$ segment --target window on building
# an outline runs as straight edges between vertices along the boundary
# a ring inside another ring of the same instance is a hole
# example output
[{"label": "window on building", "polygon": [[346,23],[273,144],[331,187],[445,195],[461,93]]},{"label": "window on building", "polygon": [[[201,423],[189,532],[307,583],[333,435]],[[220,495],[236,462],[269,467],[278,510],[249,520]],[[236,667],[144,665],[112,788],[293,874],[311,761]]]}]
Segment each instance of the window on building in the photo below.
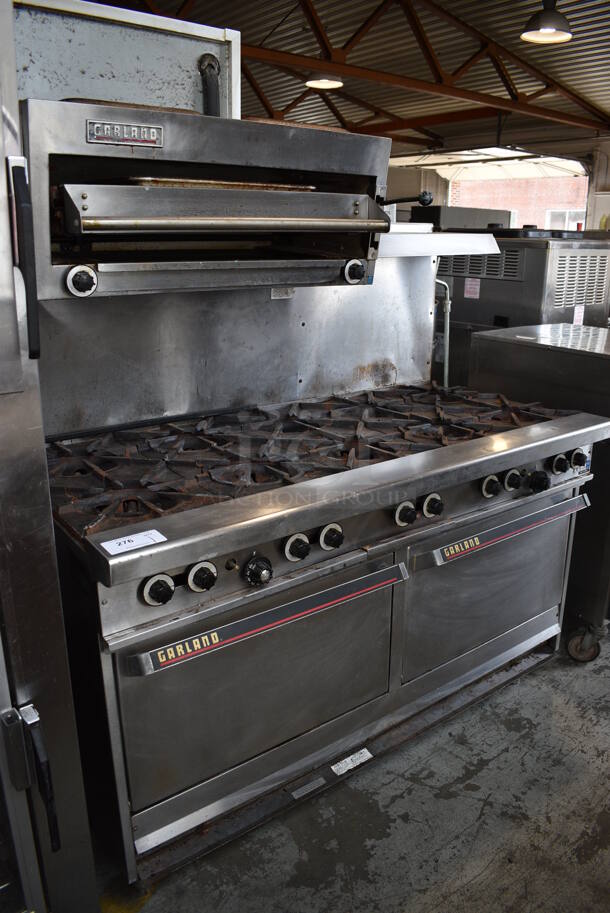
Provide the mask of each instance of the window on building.
[{"label": "window on building", "polygon": [[546,210],[545,227],[550,229],[565,230],[578,230],[579,224],[581,228],[584,227],[586,212],[585,210]]}]

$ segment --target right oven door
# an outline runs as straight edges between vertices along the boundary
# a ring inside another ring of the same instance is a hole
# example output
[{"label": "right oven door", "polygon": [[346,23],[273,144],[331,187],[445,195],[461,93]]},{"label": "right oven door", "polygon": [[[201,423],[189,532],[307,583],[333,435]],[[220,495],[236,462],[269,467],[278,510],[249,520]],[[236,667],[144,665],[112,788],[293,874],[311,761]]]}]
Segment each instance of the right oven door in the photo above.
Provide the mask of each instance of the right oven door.
[{"label": "right oven door", "polygon": [[480,519],[453,529],[437,539],[430,540],[411,550],[405,612],[402,681],[406,683],[471,651],[552,609],[559,611],[562,600],[572,514],[588,505],[587,497],[581,495],[555,503],[540,502],[528,512],[524,507],[484,521]]}]

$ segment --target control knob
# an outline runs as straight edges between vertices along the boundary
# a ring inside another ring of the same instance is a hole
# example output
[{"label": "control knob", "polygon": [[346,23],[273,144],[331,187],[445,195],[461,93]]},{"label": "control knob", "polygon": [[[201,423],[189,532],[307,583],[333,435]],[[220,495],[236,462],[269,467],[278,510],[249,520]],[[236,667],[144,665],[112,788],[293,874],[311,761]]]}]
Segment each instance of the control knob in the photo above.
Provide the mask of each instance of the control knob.
[{"label": "control knob", "polygon": [[311,545],[307,536],[303,533],[296,533],[289,538],[285,544],[284,551],[287,559],[294,562],[304,560],[309,554],[311,550]]},{"label": "control knob", "polygon": [[551,484],[549,474],[542,470],[537,470],[530,473],[528,478],[529,486],[533,492],[538,493],[548,490]]},{"label": "control knob", "polygon": [[330,550],[340,548],[344,541],[344,534],[340,525],[336,523],[330,523],[321,530],[319,538],[319,544],[323,550]]},{"label": "control knob", "polygon": [[485,498],[491,498],[497,496],[501,493],[502,487],[501,483],[496,475],[488,475],[483,481],[481,487],[482,493]]},{"label": "control knob", "polygon": [[504,486],[507,491],[515,491],[520,489],[522,484],[522,476],[518,469],[511,469],[504,475]]},{"label": "control knob", "polygon": [[98,283],[98,278],[94,269],[86,265],[79,265],[71,268],[66,277],[66,285],[71,294],[77,297],[88,297],[96,290]]},{"label": "control knob", "polygon": [[444,509],[444,505],[440,495],[435,492],[428,495],[423,502],[422,511],[425,517],[430,518],[440,516]]},{"label": "control knob", "polygon": [[365,266],[360,260],[352,259],[347,262],[344,269],[344,275],[345,279],[348,284],[359,284],[365,276],[366,272]]},{"label": "control knob", "polygon": [[142,592],[143,599],[149,606],[158,606],[166,604],[172,599],[175,589],[173,578],[166,574],[156,574],[145,582]]},{"label": "control knob", "polygon": [[202,561],[192,566],[187,575],[187,584],[190,590],[194,592],[204,592],[209,590],[217,583],[217,570],[214,564],[206,561]]},{"label": "control knob", "polygon": [[559,454],[553,458],[551,465],[552,472],[557,475],[567,472],[569,470],[570,466],[569,462],[565,454]]},{"label": "control knob", "polygon": [[415,522],[417,518],[417,511],[412,501],[403,501],[396,507],[394,515],[395,523],[400,527],[404,527]]},{"label": "control knob", "polygon": [[263,556],[252,556],[244,567],[244,574],[247,581],[251,586],[262,586],[269,583],[273,575],[273,569],[270,560]]},{"label": "control knob", "polygon": [[585,452],[581,449],[577,449],[572,452],[571,458],[571,464],[573,468],[582,468],[586,466],[587,460],[587,456]]}]

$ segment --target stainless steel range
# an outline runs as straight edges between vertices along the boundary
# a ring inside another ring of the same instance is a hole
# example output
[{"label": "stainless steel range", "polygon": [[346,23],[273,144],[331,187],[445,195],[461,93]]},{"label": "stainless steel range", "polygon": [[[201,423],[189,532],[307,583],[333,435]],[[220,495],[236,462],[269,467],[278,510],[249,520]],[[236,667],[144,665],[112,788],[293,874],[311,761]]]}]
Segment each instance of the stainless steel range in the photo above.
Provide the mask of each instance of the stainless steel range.
[{"label": "stainless steel range", "polygon": [[[579,488],[588,480],[591,443],[609,434],[610,422],[590,416],[557,412],[467,390],[398,386],[313,401],[255,407],[56,441],[48,446],[52,499],[61,546],[65,604],[77,634],[72,641],[77,687],[90,718],[98,663],[101,667],[128,872],[131,878],[150,870],[153,852],[296,779],[295,800],[371,755],[368,739],[559,634],[574,515],[589,504]],[[99,715],[96,724],[90,757],[101,755]]]},{"label": "stainless steel range", "polygon": [[[410,725],[451,713],[465,694],[479,696],[539,647],[552,650],[560,630],[574,518],[589,502],[583,493],[594,442],[610,435],[610,420],[559,412],[462,389],[443,391],[429,385],[437,257],[499,253],[492,237],[390,231],[384,203],[390,141],[356,134],[226,119],[164,109],[129,106],[130,57],[113,49],[115,96],[104,103],[60,101],[77,95],[90,64],[67,52],[59,86],[44,76],[55,41],[98,24],[102,44],[150,27],[150,18],[98,6],[79,9],[29,0],[23,23],[54,10],[53,43],[43,29],[19,29],[32,68],[20,80],[54,97],[24,102],[22,113],[32,199],[35,264],[28,260],[27,324],[40,356],[40,391],[80,740],[94,823],[117,809],[128,878],[145,877],[211,847],[349,774]],[[204,47],[216,60],[202,96],[216,113],[235,101],[236,35],[228,55],[216,33]],[[183,25],[161,21],[163,49],[185,73],[186,101],[203,75],[190,36],[171,45]],[[140,106],[146,93],[140,75],[135,91]],[[43,36],[30,55],[30,37]]]}]

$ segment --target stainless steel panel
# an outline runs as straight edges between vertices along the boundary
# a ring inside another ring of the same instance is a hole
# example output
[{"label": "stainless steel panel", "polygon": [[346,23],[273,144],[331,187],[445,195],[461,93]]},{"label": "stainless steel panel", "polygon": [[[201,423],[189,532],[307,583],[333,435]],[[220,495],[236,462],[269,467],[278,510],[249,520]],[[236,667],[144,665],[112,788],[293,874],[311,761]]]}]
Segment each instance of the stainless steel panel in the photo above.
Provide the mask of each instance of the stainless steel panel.
[{"label": "stainless steel panel", "polygon": [[[70,298],[65,280],[70,264],[50,263],[51,237],[49,156],[77,156],[90,160],[97,179],[101,162],[107,171],[127,166],[128,176],[149,177],[156,164],[172,164],[179,169],[205,165],[205,176],[216,175],[215,168],[239,168],[239,176],[251,181],[271,170],[275,181],[294,183],[292,176],[298,173],[307,175],[307,185],[327,181],[326,188],[342,175],[348,183],[347,189],[366,193],[373,200],[384,196],[390,145],[390,140],[275,124],[229,120],[155,110],[155,123],[163,132],[163,146],[150,145],[127,151],[125,146],[87,143],[87,121],[125,123],[126,109],[109,106],[29,100],[25,105],[26,145],[32,179],[38,289],[40,300]],[[278,266],[288,262],[298,277],[299,258],[323,260],[345,254],[345,261],[355,256],[368,260],[368,281],[372,278],[376,253],[376,235],[364,228],[360,236],[347,235],[349,243],[343,238],[341,251],[318,249],[315,236],[296,252],[285,252],[275,257]],[[150,127],[151,111],[130,107],[128,120],[136,127]],[[255,284],[278,282],[262,274]],[[132,188],[153,194],[169,191],[150,188]],[[158,258],[149,254],[153,272]],[[337,274],[329,281],[344,282],[343,277]],[[61,134],[56,129],[57,122],[62,124]],[[241,261],[232,251],[231,260]],[[189,178],[188,171],[178,175]],[[121,285],[110,288],[118,292]],[[285,283],[284,274],[278,280]]]},{"label": "stainless steel panel", "polygon": [[433,329],[433,266],[431,257],[379,259],[373,286],[334,287],[288,290],[286,298],[277,298],[267,289],[95,300],[67,300],[41,305],[41,385],[46,435],[60,436],[76,431],[256,403],[292,400],[397,383],[421,383],[428,378]]},{"label": "stainless steel panel", "polygon": [[[27,859],[30,867],[41,866],[49,908],[68,913],[91,913],[98,909],[92,854],[82,782],[57,576],[36,362],[28,360],[23,295],[16,296],[13,284],[12,258],[8,245],[6,211],[4,207],[0,229],[0,296],[9,342],[11,334],[9,309],[17,320],[20,336],[21,375],[13,389],[0,397],[0,616],[10,682],[10,700],[16,709],[33,702],[40,714],[51,767],[61,846],[56,852],[52,849],[46,810],[35,785],[27,794],[30,826],[35,834],[38,855]],[[12,68],[13,73],[2,87],[2,130],[5,154],[19,151],[15,96],[9,94],[14,83],[14,62],[11,5],[0,3],[0,73],[3,79]],[[6,366],[15,368],[11,345],[0,354],[7,357]],[[6,205],[5,173],[0,174],[2,205]],[[18,838],[27,838],[24,821]],[[37,912],[47,910],[37,897]],[[20,272],[15,274],[15,283],[22,283]],[[27,899],[35,894],[26,887]]]},{"label": "stainless steel panel", "polygon": [[[570,521],[565,518],[534,529],[521,536],[505,541],[446,565],[417,570],[417,554],[413,555],[410,562],[411,576],[407,587],[405,616],[406,620],[403,649],[403,681],[410,681],[427,672],[448,662],[561,603]],[[481,533],[489,524],[484,523],[475,527],[464,525],[457,533],[456,538],[465,540]]]},{"label": "stainless steel panel", "polygon": [[365,194],[327,193],[269,190],[131,186],[118,185],[68,184],[63,187],[67,208],[67,231],[76,234],[114,233],[137,235],[151,233],[292,231],[381,232],[389,231],[390,223],[382,209]]},{"label": "stainless steel panel", "polygon": [[217,818],[229,810],[252,800],[277,786],[292,780],[319,765],[365,745],[366,741],[468,684],[535,648],[558,634],[557,611],[556,607],[520,625],[465,655],[370,703],[238,767],[228,771],[206,783],[172,797],[134,816],[137,853],[144,853],[207,821]]},{"label": "stainless steel panel", "polygon": [[26,0],[15,4],[15,25],[19,98],[59,99],[66,98],[98,99],[103,91],[103,99],[109,101],[202,111],[202,83],[197,61],[204,54],[214,54],[220,61],[220,108],[222,117],[240,118],[239,33],[228,29],[216,29],[189,22],[174,20],[91,3]]},{"label": "stainless steel panel", "polygon": [[[117,659],[117,677],[132,807],[135,812],[279,745],[387,692],[388,688],[392,587],[358,596],[292,622],[171,667],[151,676],[134,676],[124,656]],[[328,588],[355,578],[365,588],[368,574],[385,566],[378,560],[359,571],[347,571],[325,581]],[[319,582],[307,588],[323,602],[333,602],[333,590],[320,590]],[[211,630],[244,617],[239,610],[217,621]],[[183,628],[182,639],[200,635],[200,626]],[[145,645],[149,651],[161,647],[164,642]],[[198,695],[195,705],[185,696]],[[258,605],[259,612],[273,606]],[[256,616],[248,621],[256,627]]]}]

